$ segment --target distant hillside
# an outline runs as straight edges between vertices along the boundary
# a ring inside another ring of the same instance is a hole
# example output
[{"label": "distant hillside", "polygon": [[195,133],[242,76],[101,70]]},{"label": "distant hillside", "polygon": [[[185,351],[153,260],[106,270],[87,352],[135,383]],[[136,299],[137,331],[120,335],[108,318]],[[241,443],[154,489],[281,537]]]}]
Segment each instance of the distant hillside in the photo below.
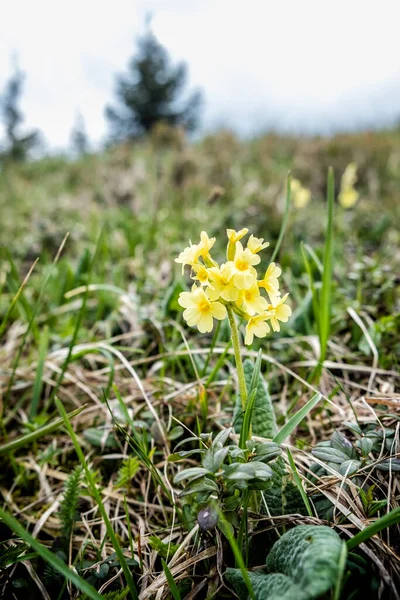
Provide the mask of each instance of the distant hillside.
[{"label": "distant hillside", "polygon": [[[174,242],[177,230],[186,238],[196,234],[204,225],[217,229],[226,225],[251,221],[265,235],[274,238],[278,233],[284,202],[285,177],[289,171],[312,191],[312,202],[298,219],[317,219],[325,193],[327,168],[334,166],[337,185],[347,164],[353,161],[359,166],[357,188],[362,196],[355,210],[366,229],[381,226],[380,234],[399,223],[400,161],[400,131],[389,131],[311,139],[266,135],[251,141],[241,141],[230,132],[220,132],[194,144],[187,142],[178,130],[159,129],[149,140],[131,145],[115,147],[97,155],[89,155],[75,162],[56,157],[3,169],[0,180],[1,244],[7,246],[16,257],[30,259],[44,251],[53,253],[67,230],[71,233],[70,244],[79,243],[79,239],[93,239],[100,224],[106,221],[113,229],[113,233],[129,254],[129,229],[139,227],[145,235],[148,228],[162,227],[164,239]],[[314,227],[316,234],[322,233],[319,227]]]}]

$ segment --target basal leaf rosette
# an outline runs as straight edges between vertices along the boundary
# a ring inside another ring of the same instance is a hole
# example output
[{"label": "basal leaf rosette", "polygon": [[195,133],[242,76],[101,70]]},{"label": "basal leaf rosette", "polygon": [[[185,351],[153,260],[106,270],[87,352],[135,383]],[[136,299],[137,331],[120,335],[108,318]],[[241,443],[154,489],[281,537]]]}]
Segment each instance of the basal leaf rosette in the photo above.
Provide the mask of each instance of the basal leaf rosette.
[{"label": "basal leaf rosette", "polygon": [[186,265],[190,266],[190,276],[194,283],[190,292],[182,292],[177,300],[184,309],[183,316],[189,326],[197,327],[202,334],[213,330],[214,319],[221,320],[227,318],[227,310],[231,310],[246,322],[245,343],[251,345],[255,337],[264,338],[271,330],[280,332],[280,322],[287,322],[291,314],[291,309],[286,303],[289,294],[281,295],[279,280],[282,272],[279,266],[272,262],[263,274],[256,271],[262,261],[259,253],[270,245],[263,239],[250,235],[245,246],[242,239],[248,234],[248,228],[238,231],[227,229],[227,237],[226,262],[220,264],[212,257],[211,252],[216,240],[209,237],[205,231],[201,232],[199,244],[191,244],[183,250],[174,261],[182,265],[182,274]]}]

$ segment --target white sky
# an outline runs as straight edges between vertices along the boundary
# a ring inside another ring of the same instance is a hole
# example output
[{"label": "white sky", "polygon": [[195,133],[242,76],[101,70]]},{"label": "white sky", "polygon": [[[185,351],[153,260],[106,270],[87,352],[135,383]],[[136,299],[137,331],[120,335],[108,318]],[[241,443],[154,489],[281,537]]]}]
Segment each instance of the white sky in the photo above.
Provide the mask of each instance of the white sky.
[{"label": "white sky", "polygon": [[343,129],[389,123],[400,117],[400,61],[399,40],[400,0],[335,0],[175,0],[34,0],[0,0],[0,91],[12,72],[12,56],[17,53],[19,66],[26,74],[22,108],[26,118],[26,126],[41,128],[52,147],[66,147],[77,111],[82,112],[89,137],[98,142],[107,134],[104,106],[113,100],[115,74],[124,70],[135,49],[135,38],[142,30],[146,11],[153,13],[153,30],[175,60],[183,59],[188,63],[191,85],[203,88],[205,103],[202,121],[205,129],[228,124],[241,133],[254,133],[266,127],[303,132],[315,131],[328,132],[338,128]]}]

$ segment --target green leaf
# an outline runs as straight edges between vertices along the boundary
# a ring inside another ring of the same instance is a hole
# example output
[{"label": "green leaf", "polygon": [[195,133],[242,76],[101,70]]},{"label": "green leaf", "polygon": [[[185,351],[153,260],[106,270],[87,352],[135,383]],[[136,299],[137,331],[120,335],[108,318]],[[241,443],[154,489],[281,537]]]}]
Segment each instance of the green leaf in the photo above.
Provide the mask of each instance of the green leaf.
[{"label": "green leaf", "polygon": [[373,442],[370,438],[362,437],[361,439],[356,441],[356,444],[361,450],[362,455],[365,459],[371,451],[372,450]]},{"label": "green leaf", "polygon": [[189,479],[193,480],[197,478],[201,477],[205,475],[212,475],[212,472],[205,468],[201,467],[192,467],[183,470],[176,474],[174,478],[174,483],[178,483],[185,479]]},{"label": "green leaf", "polygon": [[351,442],[341,433],[337,431],[334,431],[330,439],[330,446],[339,450],[345,454],[348,458],[353,459],[357,457],[353,446]]},{"label": "green leaf", "polygon": [[230,480],[247,480],[258,479],[265,480],[272,477],[272,471],[270,467],[264,463],[257,461],[253,461],[248,463],[234,463],[226,467],[224,475],[225,479]]},{"label": "green leaf", "polygon": [[339,473],[344,476],[348,476],[352,475],[357,472],[361,465],[361,461],[355,460],[347,460],[341,464],[339,468]]},{"label": "green leaf", "polygon": [[394,471],[399,472],[400,470],[400,459],[393,458],[389,458],[377,464],[375,467],[377,470],[388,471]]},{"label": "green leaf", "polygon": [[341,464],[348,460],[348,456],[341,451],[335,448],[329,447],[320,447],[316,446],[312,451],[312,455],[322,461],[327,462],[335,463],[340,465]]},{"label": "green leaf", "polygon": [[321,394],[317,393],[296,413],[294,414],[279,432],[272,440],[278,444],[280,444],[283,442],[291,435],[294,430],[310,411],[317,405],[321,398]]},{"label": "green leaf", "polygon": [[[278,457],[271,465],[273,475],[270,481],[270,487],[262,492],[262,497],[263,501],[261,505],[261,511],[264,515],[267,511],[271,516],[276,516],[288,514],[306,514],[304,503],[300,492],[298,488],[292,480],[292,474],[288,472],[285,462],[282,457]],[[265,510],[267,505],[268,511]]]},{"label": "green leaf", "polygon": [[218,485],[212,480],[208,478],[204,478],[199,480],[195,480],[186,486],[185,488],[179,495],[180,498],[190,494],[197,493],[206,493],[219,492]]},{"label": "green leaf", "polygon": [[116,449],[118,448],[118,444],[115,438],[112,433],[105,430],[101,428],[96,428],[88,428],[83,431],[83,435],[86,440],[91,444],[99,448]]},{"label": "green leaf", "polygon": [[[294,583],[290,577],[282,574],[268,574],[261,572],[248,572],[249,579],[253,588],[255,600],[307,600],[301,589]],[[249,600],[248,592],[240,569],[228,568],[225,573],[226,578],[238,596],[240,600]]]},{"label": "green leaf", "polygon": [[294,528],[287,532],[276,542],[267,558],[266,564],[269,572],[279,572],[291,577],[294,582],[299,585],[306,597],[310,599],[319,597],[333,587],[337,581],[339,564],[342,552],[343,542],[334,530],[325,526],[302,525]]},{"label": "green leaf", "polygon": [[[275,414],[272,401],[269,392],[267,384],[259,372],[256,383],[256,392],[251,423],[252,434],[259,437],[272,438],[275,436],[277,431]],[[237,394],[234,415],[234,429],[236,433],[240,433],[243,420],[243,414],[240,396]],[[250,359],[246,359],[243,364],[246,386],[249,391],[251,387],[254,369],[253,363]]]},{"label": "green leaf", "polygon": [[280,447],[276,443],[271,441],[272,442],[266,442],[258,445],[255,450],[255,455],[259,461],[264,462],[268,462],[281,455],[282,451]]},{"label": "green leaf", "polygon": [[290,466],[292,470],[293,478],[297,487],[302,498],[308,514],[312,518],[313,514],[309,500],[305,490],[304,489],[294,461],[293,457],[289,448],[287,448],[287,452]]},{"label": "green leaf", "polygon": [[[340,584],[347,552],[345,544],[331,528],[323,526],[298,526],[284,534],[274,545],[267,558],[266,564],[268,572],[248,572],[247,576],[253,589],[255,600],[311,600],[319,598],[335,586],[336,590]],[[227,579],[234,588],[240,600],[248,600],[248,586],[245,582],[242,569],[227,569],[225,574]]]}]

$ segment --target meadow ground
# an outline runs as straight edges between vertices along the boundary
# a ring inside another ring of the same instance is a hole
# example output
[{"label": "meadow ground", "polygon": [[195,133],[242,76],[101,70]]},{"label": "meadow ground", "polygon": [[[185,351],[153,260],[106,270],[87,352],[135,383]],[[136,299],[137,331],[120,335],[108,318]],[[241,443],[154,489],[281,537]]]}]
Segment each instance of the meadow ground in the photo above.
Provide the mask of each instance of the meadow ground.
[{"label": "meadow ground", "polygon": [[[312,140],[267,136],[243,143],[226,131],[190,145],[177,133],[160,130],[146,141],[73,161],[53,157],[32,164],[4,166],[0,174],[0,598],[33,598],[233,598],[235,592],[242,598],[354,598],[400,598],[400,456],[399,451],[400,375],[397,362],[400,354],[400,132],[381,132]],[[238,384],[228,322],[223,320],[208,335],[186,325],[177,297],[192,284],[174,260],[191,240],[197,244],[202,230],[216,237],[215,255],[224,256],[227,230],[248,227],[251,233],[270,242],[261,264],[266,268],[277,245],[284,221],[285,229],[275,260],[282,268],[282,288],[290,292],[291,318],[280,330],[242,349],[242,358],[250,358],[247,383],[275,414],[263,413],[261,421],[273,419],[276,435],[256,435],[258,424],[253,423],[254,446],[242,444],[240,425],[234,415]],[[340,536],[339,554],[327,585],[312,591],[303,581],[321,572],[317,550],[305,560],[301,577],[276,563],[266,576],[261,569],[275,542],[300,525],[329,527]],[[357,163],[359,200],[347,209],[335,200],[332,220],[327,217],[327,172],[332,165],[338,193],[342,173],[350,162]],[[292,202],[286,214],[285,186],[288,170],[311,192],[311,201],[303,208]],[[260,577],[276,577],[268,596],[257,590]],[[264,466],[263,476],[248,472],[256,455]],[[261,442],[266,454],[256,449]]]}]

